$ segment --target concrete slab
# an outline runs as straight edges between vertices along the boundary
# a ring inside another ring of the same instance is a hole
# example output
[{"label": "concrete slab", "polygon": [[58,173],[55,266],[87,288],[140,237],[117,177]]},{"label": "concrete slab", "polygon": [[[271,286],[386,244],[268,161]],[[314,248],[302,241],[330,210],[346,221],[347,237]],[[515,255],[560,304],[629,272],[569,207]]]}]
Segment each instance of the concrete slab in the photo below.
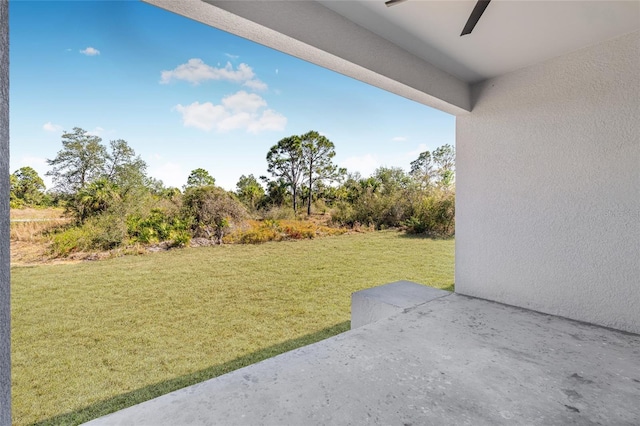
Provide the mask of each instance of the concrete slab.
[{"label": "concrete slab", "polygon": [[93,421],[88,425],[323,425],[328,424],[351,425],[369,424],[440,425],[640,425],[640,336],[621,332],[452,293],[405,312],[216,378],[166,395]]},{"label": "concrete slab", "polygon": [[410,309],[439,297],[443,297],[451,294],[450,292],[434,288],[408,281],[398,281],[395,282],[355,292],[351,295],[351,328],[353,329],[388,317],[402,312],[407,309]]}]

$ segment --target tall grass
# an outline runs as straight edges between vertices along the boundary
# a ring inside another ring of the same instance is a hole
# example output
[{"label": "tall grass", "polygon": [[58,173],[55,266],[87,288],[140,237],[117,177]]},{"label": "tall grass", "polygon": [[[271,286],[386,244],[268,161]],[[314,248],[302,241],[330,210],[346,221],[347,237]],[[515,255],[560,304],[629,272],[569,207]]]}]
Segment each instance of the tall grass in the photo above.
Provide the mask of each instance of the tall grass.
[{"label": "tall grass", "polygon": [[50,239],[45,235],[49,232],[64,225],[68,221],[60,219],[62,220],[39,221],[19,222],[10,222],[10,240],[15,241],[39,243],[45,243]]},{"label": "tall grass", "polygon": [[64,209],[58,208],[22,208],[18,209],[10,209],[10,220],[18,219],[16,220],[31,219],[58,219],[63,218]]}]

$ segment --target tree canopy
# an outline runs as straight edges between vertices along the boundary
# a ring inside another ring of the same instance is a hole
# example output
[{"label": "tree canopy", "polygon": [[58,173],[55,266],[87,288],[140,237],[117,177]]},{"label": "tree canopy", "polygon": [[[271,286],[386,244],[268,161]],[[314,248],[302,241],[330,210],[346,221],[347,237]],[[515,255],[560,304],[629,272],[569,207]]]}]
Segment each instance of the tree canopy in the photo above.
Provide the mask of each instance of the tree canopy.
[{"label": "tree canopy", "polygon": [[46,175],[51,176],[56,189],[65,193],[74,193],[83,188],[90,182],[104,175],[107,156],[106,148],[101,143],[101,138],[90,134],[81,128],[75,127],[71,133],[65,132],[62,136],[63,149],[59,151],[54,159],[47,160],[48,165],[53,167]]},{"label": "tree canopy", "polygon": [[52,168],[46,175],[52,177],[56,189],[64,193],[73,194],[84,188],[89,184],[99,179],[106,179],[125,192],[133,187],[145,185],[146,181],[146,164],[125,141],[120,139],[109,142],[109,151],[102,143],[102,139],[76,126],[71,133],[67,132],[62,135],[62,143],[63,147],[54,158],[46,161]]},{"label": "tree canopy", "polygon": [[333,164],[333,158],[336,156],[334,143],[316,131],[311,131],[301,136],[300,135],[304,172],[308,191],[307,204],[307,214],[311,215],[311,207],[313,195],[314,184],[323,182],[329,180],[335,180],[339,176],[340,172],[335,164]]},{"label": "tree canopy", "polygon": [[210,175],[208,171],[202,168],[198,168],[191,171],[190,175],[188,176],[187,183],[184,188],[185,190],[189,188],[194,188],[206,186],[211,186],[215,185],[215,179]]},{"label": "tree canopy", "polygon": [[254,176],[252,173],[249,176],[241,175],[236,185],[238,198],[253,210],[255,209],[259,200],[263,197],[265,193],[264,189]]},{"label": "tree canopy", "polygon": [[297,202],[298,190],[305,168],[302,146],[302,142],[299,136],[294,135],[280,140],[276,145],[272,146],[267,155],[268,172],[278,179],[282,179],[289,187],[291,191],[293,210],[297,212]]},{"label": "tree canopy", "polygon": [[26,205],[37,205],[41,203],[44,197],[45,185],[43,181],[36,171],[33,168],[26,166],[15,171],[10,178],[10,200]]}]

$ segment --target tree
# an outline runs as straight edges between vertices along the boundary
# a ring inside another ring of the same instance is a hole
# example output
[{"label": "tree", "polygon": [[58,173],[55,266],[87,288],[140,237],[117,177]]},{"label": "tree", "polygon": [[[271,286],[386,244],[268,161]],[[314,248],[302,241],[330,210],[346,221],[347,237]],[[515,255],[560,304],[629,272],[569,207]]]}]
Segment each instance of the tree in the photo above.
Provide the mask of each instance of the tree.
[{"label": "tree", "polygon": [[116,185],[125,193],[133,187],[146,186],[147,181],[146,172],[147,164],[142,160],[140,156],[136,156],[135,152],[128,144],[125,140],[119,139],[110,142],[110,152],[106,157],[104,174],[106,178]]},{"label": "tree", "polygon": [[187,180],[187,183],[184,187],[185,190],[189,188],[194,188],[206,186],[211,186],[215,185],[215,179],[210,175],[208,171],[202,168],[196,168],[198,169],[192,170]]},{"label": "tree", "polygon": [[410,183],[410,179],[402,168],[396,167],[380,167],[375,170],[373,177],[377,182],[376,189],[386,195],[396,194],[408,187]]},{"label": "tree", "polygon": [[264,175],[259,178],[265,183],[267,188],[266,192],[266,196],[262,200],[261,205],[269,205],[281,207],[285,204],[289,186],[287,182],[280,178],[276,180],[268,180]]},{"label": "tree", "polygon": [[46,161],[53,169],[45,174],[52,177],[56,189],[65,193],[74,193],[83,188],[90,182],[102,176],[107,158],[106,148],[101,144],[101,138],[90,135],[83,129],[76,127],[72,133],[63,133],[62,138],[63,149],[59,151],[54,159]]},{"label": "tree", "polygon": [[331,161],[336,156],[334,143],[314,130],[300,136],[305,178],[308,190],[307,197],[307,214],[311,215],[311,206],[313,195],[313,190],[315,182],[322,182],[336,179],[339,173],[337,166]]},{"label": "tree", "polygon": [[21,201],[17,198],[15,189],[17,186],[18,181],[14,174],[12,174],[8,177],[10,177],[10,208],[17,208],[21,207]]},{"label": "tree", "polygon": [[297,210],[297,196],[298,188],[304,172],[305,167],[301,139],[295,135],[280,140],[276,145],[272,146],[266,157],[268,165],[268,172],[278,179],[282,179],[289,187],[292,195],[293,207],[295,213]]},{"label": "tree", "polygon": [[21,168],[13,173],[10,180],[11,186],[10,190],[11,192],[10,198],[15,201],[20,200],[20,203],[28,205],[37,205],[43,202],[45,186],[43,181],[38,174],[33,168],[27,166]]},{"label": "tree", "polygon": [[423,187],[427,187],[430,185],[434,172],[433,167],[434,167],[431,153],[429,151],[425,151],[419,154],[418,158],[410,163],[411,168],[410,173],[413,177],[421,183]]},{"label": "tree", "polygon": [[258,201],[263,197],[265,192],[264,189],[252,174],[248,176],[242,175],[239,179],[236,186],[238,188],[236,193],[241,201],[242,201],[254,211]]},{"label": "tree", "polygon": [[438,168],[437,172],[438,176],[438,183],[445,187],[447,187],[453,183],[455,179],[455,149],[450,145],[446,144],[433,151],[433,159]]}]

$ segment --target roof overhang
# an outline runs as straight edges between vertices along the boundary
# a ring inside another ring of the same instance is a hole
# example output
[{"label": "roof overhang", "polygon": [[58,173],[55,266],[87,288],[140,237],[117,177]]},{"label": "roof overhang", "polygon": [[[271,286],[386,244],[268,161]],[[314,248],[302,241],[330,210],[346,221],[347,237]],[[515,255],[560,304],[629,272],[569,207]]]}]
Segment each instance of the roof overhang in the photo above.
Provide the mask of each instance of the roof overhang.
[{"label": "roof overhang", "polygon": [[460,31],[476,1],[428,1],[410,0],[391,8],[386,7],[383,0],[307,0],[293,1],[271,0],[143,0],[149,3],[305,60],[410,99],[455,115],[470,111],[472,107],[470,84],[528,66],[640,29],[640,1],[492,1],[472,34],[460,38]]}]

